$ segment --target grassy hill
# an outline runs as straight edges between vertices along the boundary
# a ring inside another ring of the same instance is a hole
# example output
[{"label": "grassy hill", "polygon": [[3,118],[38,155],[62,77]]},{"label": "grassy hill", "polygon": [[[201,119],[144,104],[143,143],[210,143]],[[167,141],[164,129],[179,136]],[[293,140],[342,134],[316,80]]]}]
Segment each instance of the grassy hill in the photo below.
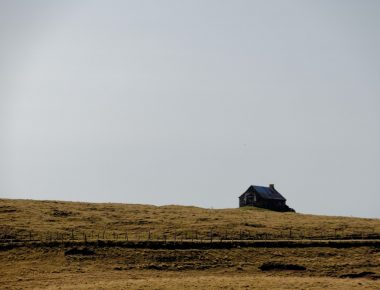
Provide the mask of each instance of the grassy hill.
[{"label": "grassy hill", "polygon": [[91,203],[0,199],[0,234],[14,235],[21,234],[27,235],[31,232],[34,235],[58,234],[76,232],[85,233],[89,236],[105,235],[109,237],[127,233],[129,238],[145,238],[150,231],[151,238],[159,238],[166,234],[168,238],[179,237],[208,237],[211,231],[214,236],[225,236],[237,238],[246,237],[278,238],[323,237],[337,238],[354,236],[359,237],[366,237],[380,234],[380,219],[322,216],[293,213],[280,213],[258,208],[214,209],[206,209],[197,207],[172,205],[164,206],[141,205],[135,204]]},{"label": "grassy hill", "polygon": [[[126,232],[130,240],[147,239],[149,231],[152,240],[161,238],[164,233],[172,240],[174,235],[180,239],[188,239],[198,235],[198,239],[209,237],[211,230],[216,239],[226,234],[231,238],[261,238],[288,239],[291,231],[292,239],[304,236],[319,238],[370,237],[380,233],[380,220],[355,218],[319,216],[294,213],[280,213],[254,208],[232,209],[207,209],[185,206],[162,206],[119,204],[103,204],[68,202],[0,199],[0,285],[6,289],[196,289],[380,289],[380,252],[378,240],[367,241],[345,241],[350,247],[337,247],[330,245],[331,241],[253,241],[265,245],[261,247],[256,246],[240,247],[242,243],[254,243],[250,241],[240,241],[219,243],[225,245],[239,244],[238,246],[217,248],[218,243],[184,241],[180,243],[171,241],[167,244],[182,245],[188,243],[190,247],[159,248],[135,246],[143,244],[168,243],[161,241],[96,241],[104,232],[106,240],[123,239]],[[22,234],[26,240],[30,234],[38,240],[65,235],[68,240],[73,231],[77,237],[74,241],[31,242],[17,242]],[[91,241],[80,240],[84,232]],[[197,244],[211,246],[196,248]],[[285,246],[275,246],[281,242],[285,242]],[[320,246],[324,242],[329,246]],[[310,246],[303,247],[304,242]],[[269,247],[270,242],[276,245]]]}]

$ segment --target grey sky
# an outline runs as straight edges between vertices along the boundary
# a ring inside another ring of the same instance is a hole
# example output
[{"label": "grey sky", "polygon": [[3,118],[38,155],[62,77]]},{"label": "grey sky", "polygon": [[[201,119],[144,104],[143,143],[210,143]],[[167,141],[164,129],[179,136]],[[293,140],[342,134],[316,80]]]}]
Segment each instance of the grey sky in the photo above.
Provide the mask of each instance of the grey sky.
[{"label": "grey sky", "polygon": [[274,183],[287,199],[290,206],[303,213],[380,217],[380,32],[380,1],[78,1],[0,1],[0,197],[162,204],[180,204],[219,208],[237,207],[239,195],[251,184],[264,185]]}]

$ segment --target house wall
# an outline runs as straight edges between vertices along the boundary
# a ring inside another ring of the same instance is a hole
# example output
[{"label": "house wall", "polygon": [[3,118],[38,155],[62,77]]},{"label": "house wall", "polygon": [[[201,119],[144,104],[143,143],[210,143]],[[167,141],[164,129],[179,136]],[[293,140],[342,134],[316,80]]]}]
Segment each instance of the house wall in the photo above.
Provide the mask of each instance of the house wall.
[{"label": "house wall", "polygon": [[244,200],[244,196],[240,196],[242,197],[239,197],[239,207],[241,207],[245,206]]},{"label": "house wall", "polygon": [[256,204],[255,206],[261,207],[269,209],[271,209],[275,210],[283,208],[285,205],[285,201],[281,200],[270,200],[260,199]]},{"label": "house wall", "polygon": [[240,207],[245,206],[255,206],[257,203],[257,195],[253,193],[247,193],[239,198],[239,205]]},{"label": "house wall", "polygon": [[283,200],[271,200],[263,199],[258,195],[254,193],[246,193],[246,194],[240,197],[239,198],[239,207],[248,206],[254,206],[262,208],[270,209],[275,210],[281,210],[286,207],[287,207],[285,201]]}]

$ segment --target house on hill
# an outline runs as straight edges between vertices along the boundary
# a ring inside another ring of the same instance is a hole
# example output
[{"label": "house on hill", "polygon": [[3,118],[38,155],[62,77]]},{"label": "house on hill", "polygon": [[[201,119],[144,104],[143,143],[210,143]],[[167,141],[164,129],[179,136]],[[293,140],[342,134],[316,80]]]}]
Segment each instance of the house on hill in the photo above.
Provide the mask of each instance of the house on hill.
[{"label": "house on hill", "polygon": [[239,198],[239,207],[249,206],[253,206],[282,212],[286,212],[290,211],[294,212],[295,211],[286,204],[286,199],[275,189],[273,184],[270,184],[269,187],[251,185]]}]

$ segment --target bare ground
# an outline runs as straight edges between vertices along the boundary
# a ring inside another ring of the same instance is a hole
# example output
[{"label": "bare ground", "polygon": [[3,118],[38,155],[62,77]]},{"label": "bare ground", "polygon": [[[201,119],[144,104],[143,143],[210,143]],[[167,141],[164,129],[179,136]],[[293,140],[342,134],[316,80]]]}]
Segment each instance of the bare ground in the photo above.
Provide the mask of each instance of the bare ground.
[{"label": "bare ground", "polygon": [[[85,233],[95,241],[97,233],[107,232],[112,240],[112,234],[120,235],[128,232],[130,238],[141,238],[141,233],[151,232],[153,239],[165,233],[170,237],[177,234],[197,233],[207,238],[211,228],[214,233],[238,234],[243,230],[252,234],[269,233],[273,239],[280,233],[284,235],[295,235],[328,238],[332,236],[338,238],[360,233],[359,237],[380,234],[380,221],[376,219],[366,219],[304,215],[295,213],[278,213],[257,209],[236,209],[214,210],[191,207],[171,206],[160,207],[137,205],[72,203],[68,202],[10,200],[0,199],[0,235],[4,238],[0,250],[0,289],[7,289],[343,289],[380,289],[380,248],[375,240],[374,244],[358,243],[347,247],[319,246],[315,240],[306,247],[293,244],[278,246],[274,242],[271,247],[250,245],[245,247],[221,248],[203,247],[197,248],[187,247],[183,249],[145,248],[118,245],[118,239],[110,246],[76,240],[70,243],[46,242],[47,237],[69,232]],[[41,243],[22,242],[15,248],[15,242],[22,234],[27,240],[30,233],[45,240]],[[10,248],[8,239],[13,239]]]},{"label": "bare ground", "polygon": [[[164,250],[117,248],[88,248],[90,254],[82,255],[80,251],[73,254],[68,253],[69,248],[31,248],[23,247],[0,252],[1,275],[0,282],[4,289],[44,288],[59,289],[204,289],[349,289],[380,289],[380,250],[372,247],[363,247],[344,249],[324,248],[260,248],[192,250]],[[268,262],[279,264],[288,264],[304,266],[305,270],[290,270],[278,269],[263,271],[258,268],[263,264]],[[349,278],[349,274],[360,275],[356,278]]]}]

